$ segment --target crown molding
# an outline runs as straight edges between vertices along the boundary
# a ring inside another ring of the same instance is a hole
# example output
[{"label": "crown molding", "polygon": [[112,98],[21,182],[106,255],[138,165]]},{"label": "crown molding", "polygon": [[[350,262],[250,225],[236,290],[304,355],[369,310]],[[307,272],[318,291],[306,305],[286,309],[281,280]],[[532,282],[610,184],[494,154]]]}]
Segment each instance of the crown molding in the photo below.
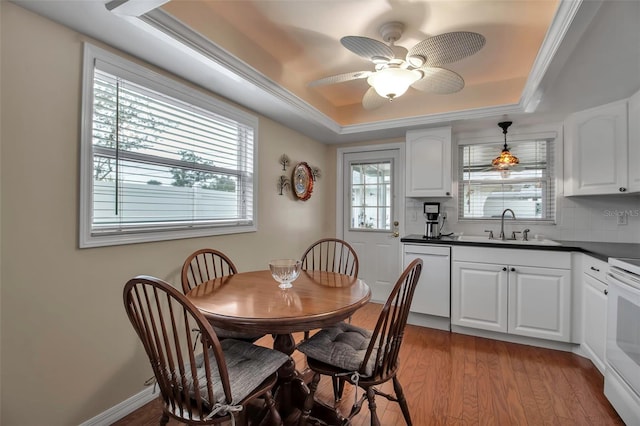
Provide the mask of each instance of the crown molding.
[{"label": "crown molding", "polygon": [[[258,103],[251,97],[236,96],[230,92],[220,94],[242,105],[322,142],[331,143],[365,140],[378,137],[394,137],[403,134],[407,129],[446,123],[455,121],[487,118],[501,115],[534,112],[544,93],[540,87],[544,77],[552,61],[583,3],[583,0],[562,0],[560,4],[527,80],[518,104],[513,104],[402,118],[343,126],[291,92],[276,83],[248,64],[160,9],[155,9],[138,17],[138,20],[148,26],[147,31],[151,31],[175,47],[187,52],[197,60],[207,62],[213,69],[258,91],[269,99],[268,103]],[[585,3],[599,3],[603,0],[593,0]]]},{"label": "crown molding", "polygon": [[590,0],[586,2],[583,0],[561,0],[557,10],[533,65],[522,93],[520,103],[523,112],[529,113],[535,111],[544,94],[542,86],[543,79],[547,74],[549,68],[569,30],[573,26],[579,11],[588,9],[587,17],[582,20],[581,25],[586,26],[595,15],[604,0]]}]

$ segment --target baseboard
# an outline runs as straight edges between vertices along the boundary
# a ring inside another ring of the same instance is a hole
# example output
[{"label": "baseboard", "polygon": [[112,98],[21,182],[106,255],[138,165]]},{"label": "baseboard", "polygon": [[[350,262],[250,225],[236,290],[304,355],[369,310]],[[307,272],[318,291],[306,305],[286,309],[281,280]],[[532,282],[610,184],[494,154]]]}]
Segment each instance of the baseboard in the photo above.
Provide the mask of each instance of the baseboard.
[{"label": "baseboard", "polygon": [[452,332],[480,337],[533,346],[569,352],[574,352],[574,348],[578,345],[571,343],[548,340],[497,332],[486,330],[477,329],[461,326],[452,325],[451,330]]},{"label": "baseboard", "polygon": [[111,408],[88,420],[80,424],[79,426],[108,426],[119,420],[158,397],[159,393],[158,389],[154,394],[154,386],[149,386],[144,390]]},{"label": "baseboard", "polygon": [[451,331],[450,317],[442,317],[411,312],[410,311],[408,318],[408,324],[429,328],[431,328],[446,331]]}]

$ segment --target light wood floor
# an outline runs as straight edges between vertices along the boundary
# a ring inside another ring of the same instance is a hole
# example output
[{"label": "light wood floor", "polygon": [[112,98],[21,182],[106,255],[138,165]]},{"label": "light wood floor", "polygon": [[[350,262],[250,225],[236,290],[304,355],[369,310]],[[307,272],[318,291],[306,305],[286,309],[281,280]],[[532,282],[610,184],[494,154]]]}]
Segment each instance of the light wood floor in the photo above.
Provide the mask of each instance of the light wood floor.
[{"label": "light wood floor", "polygon": [[[497,341],[413,326],[407,326],[401,353],[401,365],[398,376],[404,389],[414,426],[444,425],[625,425],[603,395],[603,377],[588,359],[569,353]],[[161,414],[161,404],[155,400],[119,421],[114,425],[157,425]],[[378,396],[376,400],[379,417],[383,425],[404,425],[398,405]],[[354,315],[352,323],[372,329],[380,308],[379,304],[369,304]],[[332,401],[331,380],[323,377],[318,393],[319,398],[327,402]],[[347,386],[340,407],[347,414],[354,399],[354,388]],[[365,404],[360,414],[353,422],[354,426],[369,425],[369,412]],[[299,369],[305,365],[303,355],[297,352],[293,354]],[[272,337],[265,337],[257,343],[270,347]],[[393,387],[384,385],[383,389],[390,392]],[[172,420],[169,425],[180,424]]]}]

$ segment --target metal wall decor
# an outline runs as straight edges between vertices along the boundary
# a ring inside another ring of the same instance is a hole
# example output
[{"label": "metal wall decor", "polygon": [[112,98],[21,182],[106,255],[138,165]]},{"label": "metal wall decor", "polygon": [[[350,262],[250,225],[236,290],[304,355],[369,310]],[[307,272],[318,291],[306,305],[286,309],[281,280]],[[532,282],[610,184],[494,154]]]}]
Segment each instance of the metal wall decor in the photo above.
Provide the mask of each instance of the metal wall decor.
[{"label": "metal wall decor", "polygon": [[282,170],[285,171],[290,162],[290,161],[289,157],[285,154],[282,154],[279,160],[280,164],[283,166]]},{"label": "metal wall decor", "polygon": [[319,168],[317,167],[312,166],[311,168],[312,172],[313,181],[315,181],[321,177],[321,172]]},{"label": "metal wall decor", "polygon": [[289,189],[290,185],[290,181],[289,180],[286,176],[282,175],[278,178],[278,183],[279,195],[283,195],[283,190],[288,189]]},{"label": "metal wall decor", "polygon": [[[313,186],[315,181],[320,178],[321,172],[319,168],[310,166],[305,162],[299,162],[294,166],[290,180],[285,174],[278,177],[277,186],[278,194],[282,195],[291,188],[295,197],[300,200],[305,201],[310,198],[313,190]],[[282,171],[285,171],[290,163],[290,159],[286,154],[282,154],[277,161],[282,165]]]}]

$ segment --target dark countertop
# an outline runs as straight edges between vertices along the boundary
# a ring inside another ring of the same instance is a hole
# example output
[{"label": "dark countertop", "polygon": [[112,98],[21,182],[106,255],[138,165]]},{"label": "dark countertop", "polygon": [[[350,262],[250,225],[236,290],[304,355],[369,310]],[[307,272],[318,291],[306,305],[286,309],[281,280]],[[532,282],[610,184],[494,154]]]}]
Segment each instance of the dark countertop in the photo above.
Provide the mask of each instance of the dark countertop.
[{"label": "dark countertop", "polygon": [[561,244],[557,246],[551,245],[545,245],[523,244],[503,242],[497,243],[486,242],[460,241],[448,237],[444,237],[436,240],[432,239],[426,239],[422,235],[412,234],[401,238],[401,242],[406,243],[457,245],[499,248],[557,251],[575,251],[582,252],[607,262],[609,257],[636,258],[640,258],[640,244],[628,243],[595,242],[583,241],[571,241],[553,240]]}]

